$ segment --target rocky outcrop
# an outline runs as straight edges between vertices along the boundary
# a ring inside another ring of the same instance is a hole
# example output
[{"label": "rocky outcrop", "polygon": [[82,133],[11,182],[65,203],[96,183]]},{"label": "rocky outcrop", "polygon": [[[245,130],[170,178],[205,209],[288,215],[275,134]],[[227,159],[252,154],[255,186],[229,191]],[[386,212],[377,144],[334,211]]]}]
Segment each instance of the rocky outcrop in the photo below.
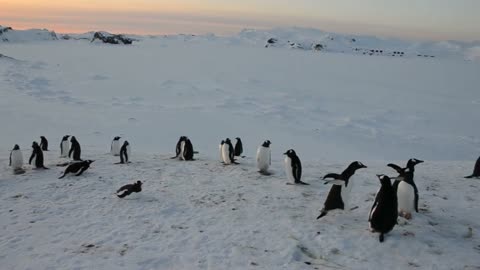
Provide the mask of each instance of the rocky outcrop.
[{"label": "rocky outcrop", "polygon": [[122,44],[129,45],[133,43],[133,39],[126,37],[123,35],[118,35],[106,33],[99,32],[95,32],[93,38],[90,42],[94,42],[95,40],[99,40],[103,42],[103,43],[112,44]]}]

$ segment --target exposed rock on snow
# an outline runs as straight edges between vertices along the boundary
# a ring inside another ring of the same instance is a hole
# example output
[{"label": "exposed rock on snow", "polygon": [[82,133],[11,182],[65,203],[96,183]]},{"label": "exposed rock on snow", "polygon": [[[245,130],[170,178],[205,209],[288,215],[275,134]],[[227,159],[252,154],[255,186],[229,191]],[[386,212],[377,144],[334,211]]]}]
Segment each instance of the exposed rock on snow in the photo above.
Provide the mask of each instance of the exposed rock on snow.
[{"label": "exposed rock on snow", "polygon": [[128,45],[132,44],[133,40],[133,39],[125,37],[124,35],[115,34],[111,34],[103,32],[95,32],[93,38],[90,42],[94,42],[95,40],[99,40],[103,42],[103,43],[114,44],[123,44]]}]

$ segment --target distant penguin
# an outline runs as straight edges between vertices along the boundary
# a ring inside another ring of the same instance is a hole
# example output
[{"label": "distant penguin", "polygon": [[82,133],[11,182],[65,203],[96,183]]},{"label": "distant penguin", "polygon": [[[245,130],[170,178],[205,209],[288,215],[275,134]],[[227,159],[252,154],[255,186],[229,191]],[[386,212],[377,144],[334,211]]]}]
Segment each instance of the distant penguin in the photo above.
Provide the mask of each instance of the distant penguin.
[{"label": "distant penguin", "polygon": [[234,156],[236,156],[240,157],[242,155],[243,151],[243,145],[241,139],[238,137],[237,136],[235,145],[234,150]]},{"label": "distant penguin", "polygon": [[114,156],[119,156],[120,154],[120,141],[121,137],[117,136],[112,140],[111,147],[111,154]]},{"label": "distant penguin", "polygon": [[193,146],[190,139],[187,136],[182,147],[182,154],[181,158],[186,161],[190,161],[194,160],[194,153]]},{"label": "distant penguin", "polygon": [[42,150],[43,151],[48,151],[48,141],[44,136],[40,136],[41,140],[40,146]]},{"label": "distant penguin", "polygon": [[93,160],[83,160],[85,161],[71,163],[66,169],[63,175],[60,177],[58,178],[60,179],[64,178],[68,173],[76,173],[76,176],[79,176],[91,166],[89,165],[95,161]]},{"label": "distant penguin", "polygon": [[385,175],[377,175],[381,183],[381,186],[376,195],[375,200],[370,212],[368,221],[373,232],[380,232],[379,241],[384,242],[384,235],[392,230],[397,223],[398,211],[397,199],[396,194],[389,177]]},{"label": "distant penguin", "polygon": [[222,154],[223,160],[225,165],[229,165],[233,163],[236,163],[234,157],[234,148],[229,138],[228,137],[225,141],[225,142],[222,149]]},{"label": "distant penguin", "polygon": [[70,141],[71,143],[71,147],[69,152],[68,157],[72,157],[72,152],[73,154],[73,160],[78,161],[82,161],[81,158],[81,148],[79,143],[76,139],[75,136],[72,136]]},{"label": "distant penguin", "polygon": [[268,139],[262,145],[258,147],[257,152],[256,158],[257,164],[257,169],[258,167],[260,173],[264,174],[268,174],[268,170],[270,165],[271,165],[271,151],[270,147],[271,143]]},{"label": "distant penguin", "polygon": [[19,173],[24,172],[23,169],[23,157],[22,150],[21,152],[19,145],[18,147],[17,143],[11,151],[9,161],[9,166],[11,166],[14,171],[14,173]]},{"label": "distant penguin", "polygon": [[224,163],[223,162],[223,147],[225,143],[225,142],[226,141],[222,140],[219,146],[219,156],[220,162]]},{"label": "distant penguin", "polygon": [[67,156],[68,158],[68,154],[70,147],[70,145],[68,139],[70,137],[69,135],[64,135],[60,144],[61,153],[60,157],[66,158]]},{"label": "distant penguin", "polygon": [[142,190],[141,185],[142,187],[142,182],[140,181],[135,182],[137,183],[125,185],[121,187],[121,188],[117,190],[116,194],[119,198],[123,198],[129,195],[134,192],[137,193],[141,192]]},{"label": "distant penguin", "polygon": [[309,184],[301,181],[302,171],[302,167],[301,162],[295,151],[291,149],[284,153],[286,156],[284,160],[285,164],[285,168],[288,179],[290,182],[290,184],[294,184],[309,185]]},{"label": "distant penguin", "polygon": [[480,156],[477,160],[475,165],[474,168],[472,175],[464,177],[467,178],[480,178]]},{"label": "distant penguin", "polygon": [[40,147],[37,142],[33,142],[32,145],[33,150],[29,160],[29,164],[32,164],[32,160],[34,164],[36,168],[38,168],[49,169],[44,166],[44,158],[43,153]]},{"label": "distant penguin", "polygon": [[327,184],[333,184],[325,201],[323,209],[321,210],[321,214],[316,218],[319,219],[325,216],[330,210],[339,209],[345,210],[344,209],[349,208],[349,204],[350,194],[353,184],[350,178],[355,174],[356,170],[368,167],[358,161],[354,161],[340,174],[332,173],[325,175],[323,179],[331,178],[334,180],[329,180],[324,183]]},{"label": "distant penguin", "polygon": [[399,166],[391,163],[386,165],[396,170],[399,174],[399,175],[393,184],[393,187],[397,195],[398,205],[398,214],[403,217],[407,219],[411,219],[414,211],[418,213],[419,192],[414,180],[415,165],[425,162],[419,159],[411,158],[407,163],[407,165],[404,169]]},{"label": "distant penguin", "polygon": [[176,159],[177,158],[182,159],[183,155],[183,153],[185,146],[185,142],[187,138],[186,136],[181,136],[178,141],[176,145],[176,156],[172,157],[172,159]]},{"label": "distant penguin", "polygon": [[130,163],[129,161],[130,153],[131,155],[131,150],[130,145],[128,141],[125,141],[121,148],[120,153],[120,164]]}]

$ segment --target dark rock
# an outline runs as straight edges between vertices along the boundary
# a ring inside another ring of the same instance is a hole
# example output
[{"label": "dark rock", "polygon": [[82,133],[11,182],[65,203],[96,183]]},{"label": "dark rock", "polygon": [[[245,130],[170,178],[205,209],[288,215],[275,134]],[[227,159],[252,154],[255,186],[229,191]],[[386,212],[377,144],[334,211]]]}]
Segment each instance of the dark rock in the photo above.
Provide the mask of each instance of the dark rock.
[{"label": "dark rock", "polygon": [[128,45],[132,44],[133,40],[122,35],[116,35],[98,32],[95,32],[92,40],[90,41],[92,42],[98,39],[104,43],[111,44],[123,44]]}]

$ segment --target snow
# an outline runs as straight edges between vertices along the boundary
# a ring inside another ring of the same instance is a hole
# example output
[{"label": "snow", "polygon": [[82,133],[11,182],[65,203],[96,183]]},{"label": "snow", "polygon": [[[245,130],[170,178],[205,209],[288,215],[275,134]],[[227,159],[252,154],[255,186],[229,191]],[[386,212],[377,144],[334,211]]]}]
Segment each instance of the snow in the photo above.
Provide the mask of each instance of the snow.
[{"label": "snow", "polygon": [[[418,58],[374,57],[337,53],[317,53],[298,50],[269,49],[249,44],[246,38],[223,38],[212,36],[168,36],[142,39],[130,46],[95,44],[83,40],[4,42],[0,46],[0,66],[0,124],[2,128],[0,150],[0,260],[4,269],[386,269],[478,269],[480,216],[478,204],[479,180],[462,178],[470,174],[480,146],[478,118],[480,110],[479,63],[454,57]],[[415,177],[420,193],[420,212],[410,221],[401,220],[381,245],[377,234],[368,231],[368,216],[379,182],[375,174],[396,175],[386,163],[404,164],[411,157],[427,161],[416,168]],[[316,219],[330,187],[320,180],[327,173],[340,172],[355,159],[369,167],[356,173],[350,203],[359,208],[351,211],[332,211],[320,221]],[[19,144],[25,156],[29,156],[31,142],[44,135],[50,142],[51,151],[45,153],[47,170],[35,170],[26,164],[26,174],[14,175],[7,163],[13,144]],[[59,157],[59,143],[65,134],[75,135],[82,147],[82,158],[96,160],[82,176],[57,179],[65,168],[54,165],[68,161]],[[218,142],[227,137],[242,137],[246,158],[238,160],[240,165],[223,166],[218,160]],[[311,186],[287,185],[282,152],[294,148],[302,162],[302,179]],[[272,176],[257,173],[255,157],[257,147],[267,139],[272,141]],[[109,155],[111,140],[118,135],[132,144],[132,164],[114,165],[119,158]],[[177,139],[183,135],[192,139],[196,161],[173,160]],[[120,187],[138,180],[144,182],[141,193],[120,200],[114,193]]]}]

